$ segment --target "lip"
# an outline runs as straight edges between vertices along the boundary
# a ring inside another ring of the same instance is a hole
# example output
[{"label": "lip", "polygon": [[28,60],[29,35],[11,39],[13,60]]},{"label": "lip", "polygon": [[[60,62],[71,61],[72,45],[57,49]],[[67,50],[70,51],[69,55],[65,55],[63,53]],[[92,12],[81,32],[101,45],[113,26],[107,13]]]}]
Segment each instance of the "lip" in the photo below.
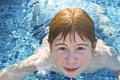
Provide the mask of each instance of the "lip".
[{"label": "lip", "polygon": [[81,67],[73,68],[68,68],[64,67],[64,69],[68,72],[74,72]]}]

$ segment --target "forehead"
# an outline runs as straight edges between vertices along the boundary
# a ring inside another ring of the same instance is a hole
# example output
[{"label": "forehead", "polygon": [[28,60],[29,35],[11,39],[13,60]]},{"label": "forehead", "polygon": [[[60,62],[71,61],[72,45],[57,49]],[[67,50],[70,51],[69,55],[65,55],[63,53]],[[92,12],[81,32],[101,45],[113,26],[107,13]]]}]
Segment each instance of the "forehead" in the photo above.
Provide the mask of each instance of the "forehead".
[{"label": "forehead", "polygon": [[77,33],[74,33],[70,34],[66,34],[68,35],[64,38],[63,39],[62,34],[60,34],[54,39],[53,43],[61,43],[59,42],[64,43],[91,43],[91,41],[90,40],[85,38],[83,40]]}]

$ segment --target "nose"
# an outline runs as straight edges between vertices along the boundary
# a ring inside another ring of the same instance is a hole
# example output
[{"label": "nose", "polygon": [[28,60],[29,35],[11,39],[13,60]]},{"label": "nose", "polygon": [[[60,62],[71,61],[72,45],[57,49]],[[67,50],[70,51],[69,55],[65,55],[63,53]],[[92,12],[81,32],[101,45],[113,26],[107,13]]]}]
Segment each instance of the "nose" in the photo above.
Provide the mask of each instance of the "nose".
[{"label": "nose", "polygon": [[71,65],[75,64],[77,57],[76,57],[74,52],[73,51],[69,51],[67,58],[67,62],[70,66]]}]

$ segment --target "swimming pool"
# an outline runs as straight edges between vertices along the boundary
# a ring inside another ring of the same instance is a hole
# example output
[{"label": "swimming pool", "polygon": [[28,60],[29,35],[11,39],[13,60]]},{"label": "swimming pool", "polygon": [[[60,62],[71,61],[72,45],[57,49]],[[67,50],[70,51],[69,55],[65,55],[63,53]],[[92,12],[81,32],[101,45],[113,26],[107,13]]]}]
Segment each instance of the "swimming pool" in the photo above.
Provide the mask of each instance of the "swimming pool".
[{"label": "swimming pool", "polygon": [[[39,18],[41,18],[40,22],[38,23],[34,23],[33,20],[33,11],[36,4],[33,5],[31,4],[35,2],[35,0],[19,0],[21,1],[15,0],[11,0],[13,1],[7,0],[1,0],[0,3],[0,33],[1,31],[0,38],[0,69],[1,69],[8,66],[20,61],[24,59],[33,53],[34,50],[41,44],[42,40],[42,39],[48,32],[49,23],[54,14],[61,9],[65,7],[73,6],[74,7],[79,7],[83,9],[87,12],[89,13],[89,14],[92,18],[95,24],[96,36],[101,39],[104,40],[107,45],[115,47],[119,54],[120,52],[120,17],[120,1],[118,0],[75,0],[69,0],[71,1],[65,0],[64,1],[58,0],[40,0],[40,7],[39,5],[40,10],[40,14]],[[100,69],[94,73],[84,74],[83,72],[82,76],[78,77],[77,79],[82,78],[83,75],[84,76],[84,80],[117,80],[115,74],[111,71],[107,69]],[[38,80],[36,75],[36,71],[28,76],[27,76],[25,80]],[[62,80],[57,77],[53,79],[51,76],[51,80]],[[48,76],[47,74],[45,75],[44,75],[42,80],[47,80],[46,75]],[[64,77],[61,79],[68,80],[70,78]],[[49,79],[48,80],[50,80],[50,76],[48,77]],[[39,26],[34,26],[36,24]],[[51,74],[55,74],[54,72]],[[40,26],[39,28],[37,27]],[[57,76],[60,74],[56,75]],[[32,27],[31,25],[32,23]]]}]

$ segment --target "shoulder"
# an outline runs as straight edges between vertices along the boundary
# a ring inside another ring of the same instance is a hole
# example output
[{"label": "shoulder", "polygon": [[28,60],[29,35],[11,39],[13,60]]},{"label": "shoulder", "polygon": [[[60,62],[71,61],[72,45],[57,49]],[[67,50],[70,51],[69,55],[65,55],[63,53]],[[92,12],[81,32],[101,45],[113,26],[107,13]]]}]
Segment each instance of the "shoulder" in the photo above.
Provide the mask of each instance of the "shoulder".
[{"label": "shoulder", "polygon": [[100,54],[104,54],[107,53],[109,55],[114,56],[112,55],[117,55],[118,54],[115,48],[111,46],[106,45],[104,41],[100,39],[98,39],[97,42],[96,46],[95,51]]}]

